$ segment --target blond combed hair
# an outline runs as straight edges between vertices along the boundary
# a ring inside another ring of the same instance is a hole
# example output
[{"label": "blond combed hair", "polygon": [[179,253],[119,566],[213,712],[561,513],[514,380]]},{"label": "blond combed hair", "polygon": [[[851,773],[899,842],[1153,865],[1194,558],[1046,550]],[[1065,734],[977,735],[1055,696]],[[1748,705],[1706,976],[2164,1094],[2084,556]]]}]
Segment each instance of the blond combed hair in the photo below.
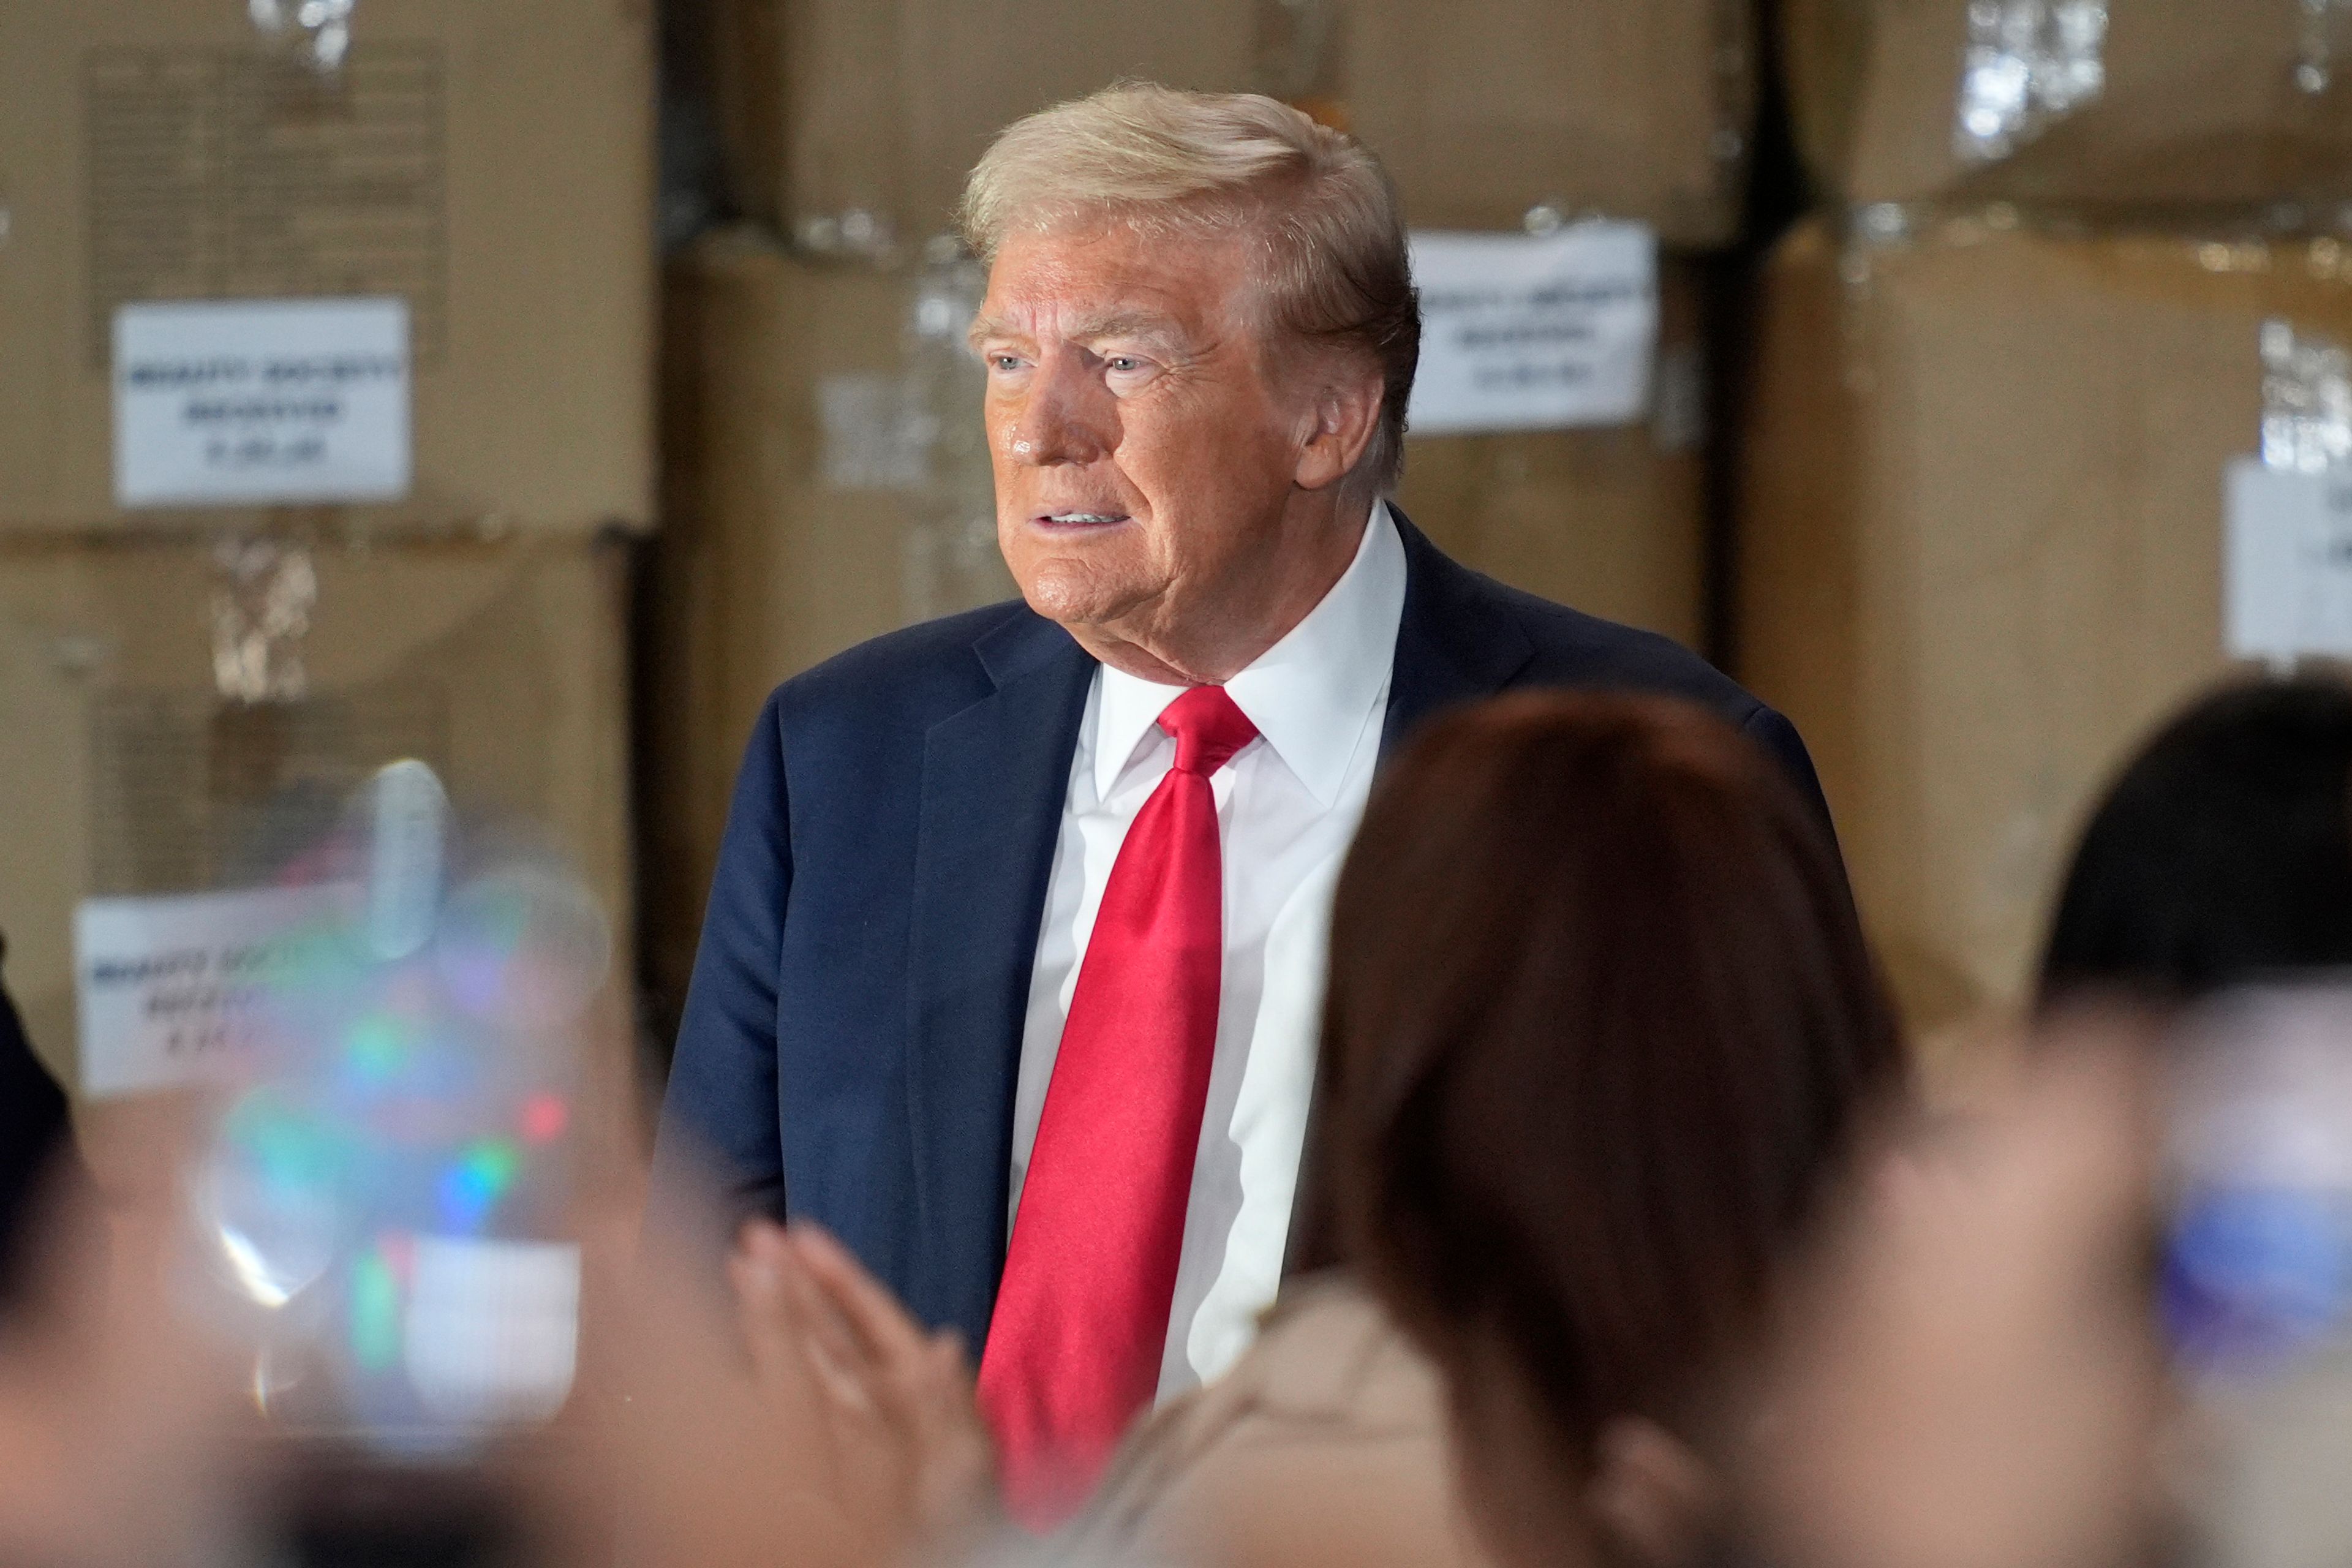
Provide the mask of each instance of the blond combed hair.
[{"label": "blond combed hair", "polygon": [[1406,409],[1420,350],[1420,319],[1401,209],[1392,184],[1375,156],[1360,142],[1275,100],[1258,94],[1192,92],[1145,83],[1124,82],[1017,121],[999,135],[969,177],[961,211],[965,239],[987,260],[1010,232],[1089,221],[1120,221],[1151,232],[1241,232],[1253,237],[1272,326],[1313,345],[1364,355],[1380,368],[1385,391],[1380,420],[1349,481],[1382,496],[1392,492],[1402,469]]}]

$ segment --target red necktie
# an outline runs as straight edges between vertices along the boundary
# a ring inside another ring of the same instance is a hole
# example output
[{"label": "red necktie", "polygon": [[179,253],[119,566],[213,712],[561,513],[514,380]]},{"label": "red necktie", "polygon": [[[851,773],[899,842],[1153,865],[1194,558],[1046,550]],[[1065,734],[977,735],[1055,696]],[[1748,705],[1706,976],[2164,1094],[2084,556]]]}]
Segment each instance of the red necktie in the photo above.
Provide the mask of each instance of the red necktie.
[{"label": "red necktie", "polygon": [[1005,1498],[1015,1517],[1039,1530],[1062,1522],[1084,1500],[1133,1416],[1153,1399],[1160,1378],[1216,1033],[1223,953],[1222,855],[1211,777],[1258,732],[1220,686],[1200,686],[1175,699],[1157,721],[1176,742],[1176,762],[1132,822],[1113,865],[1083,961],[1045,1100],[980,1371],[979,1399],[997,1438]]}]

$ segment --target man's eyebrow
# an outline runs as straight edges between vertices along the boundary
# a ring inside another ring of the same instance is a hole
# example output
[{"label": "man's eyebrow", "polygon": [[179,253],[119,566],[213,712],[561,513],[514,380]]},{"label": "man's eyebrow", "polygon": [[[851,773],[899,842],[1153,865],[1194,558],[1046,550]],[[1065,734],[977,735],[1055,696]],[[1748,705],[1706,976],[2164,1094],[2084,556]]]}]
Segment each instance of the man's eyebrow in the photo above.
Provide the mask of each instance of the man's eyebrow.
[{"label": "man's eyebrow", "polygon": [[[1071,323],[1065,336],[1080,342],[1119,337],[1138,338],[1158,342],[1179,342],[1186,336],[1178,323],[1164,315],[1143,312],[1124,312],[1080,319]],[[982,316],[973,320],[967,335],[974,348],[992,338],[1018,338],[1028,335],[1003,319]]]},{"label": "man's eyebrow", "polygon": [[1162,342],[1179,340],[1183,334],[1177,323],[1165,316],[1140,312],[1128,312],[1081,319],[1072,324],[1066,335],[1074,340],[1086,341],[1103,338],[1124,337],[1140,338]]}]

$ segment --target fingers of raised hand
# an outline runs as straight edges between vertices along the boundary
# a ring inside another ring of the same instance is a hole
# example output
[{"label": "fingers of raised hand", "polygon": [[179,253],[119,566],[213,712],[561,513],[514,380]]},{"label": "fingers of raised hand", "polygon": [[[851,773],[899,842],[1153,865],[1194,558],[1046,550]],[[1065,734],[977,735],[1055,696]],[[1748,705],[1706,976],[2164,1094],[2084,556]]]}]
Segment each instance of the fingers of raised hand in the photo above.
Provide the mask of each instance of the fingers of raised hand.
[{"label": "fingers of raised hand", "polygon": [[737,1315],[755,1384],[773,1394],[810,1393],[814,1374],[808,1349],[809,1331],[802,1307],[789,1282],[790,1258],[780,1228],[761,1220],[746,1226],[729,1265],[736,1297]]},{"label": "fingers of raised hand", "polygon": [[817,1398],[853,1414],[870,1415],[875,1404],[864,1353],[838,1310],[803,1267],[787,1231],[770,1223],[755,1220],[745,1226],[730,1262],[744,1338],[756,1381],[772,1395]]},{"label": "fingers of raised hand", "polygon": [[929,1342],[924,1330],[885,1287],[873,1278],[841,1244],[820,1227],[803,1224],[790,1232],[796,1256],[838,1312],[865,1355],[877,1366],[897,1367],[918,1361]]}]

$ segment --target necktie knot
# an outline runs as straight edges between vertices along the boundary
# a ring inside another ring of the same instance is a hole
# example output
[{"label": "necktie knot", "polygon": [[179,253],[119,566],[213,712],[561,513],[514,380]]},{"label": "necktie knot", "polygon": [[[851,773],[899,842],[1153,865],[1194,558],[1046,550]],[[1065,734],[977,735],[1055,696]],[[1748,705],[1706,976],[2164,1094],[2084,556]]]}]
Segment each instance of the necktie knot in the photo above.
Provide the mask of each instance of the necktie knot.
[{"label": "necktie knot", "polygon": [[1177,742],[1175,770],[1206,776],[1213,774],[1259,733],[1222,686],[1205,685],[1192,688],[1172,701],[1156,721]]}]

